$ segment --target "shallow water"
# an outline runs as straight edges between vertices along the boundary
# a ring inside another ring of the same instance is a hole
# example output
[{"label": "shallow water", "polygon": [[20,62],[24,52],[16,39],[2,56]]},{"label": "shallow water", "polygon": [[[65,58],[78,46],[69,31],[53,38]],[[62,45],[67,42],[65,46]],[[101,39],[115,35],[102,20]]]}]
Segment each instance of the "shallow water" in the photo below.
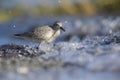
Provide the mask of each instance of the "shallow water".
[{"label": "shallow water", "polygon": [[[120,32],[119,34],[120,26],[120,17],[104,17],[100,16],[92,17],[79,17],[75,16],[69,17],[71,16],[50,17],[35,17],[26,16],[22,16],[15,18],[7,22],[3,23],[0,24],[0,45],[1,45],[9,43],[19,44],[16,46],[12,45],[12,46],[7,45],[8,47],[4,46],[0,46],[0,51],[5,51],[2,53],[0,55],[9,56],[17,56],[17,58],[15,57],[5,58],[0,58],[0,76],[1,80],[8,80],[6,79],[13,80],[24,80],[28,79],[32,80],[38,78],[36,79],[49,80],[85,80],[119,80],[120,78],[120,46]],[[16,33],[20,33],[26,31],[30,28],[36,25],[41,25],[48,24],[52,25],[53,22],[59,20],[63,22],[63,25],[66,30],[66,32],[62,32],[61,36],[60,36],[53,42],[49,44],[41,44],[37,50],[34,46],[39,44],[34,42],[24,40],[22,39],[14,38],[12,35]],[[30,45],[27,47],[23,47],[19,49],[19,45],[23,45]],[[33,55],[36,56],[37,54],[37,57],[32,57],[29,55]]]}]

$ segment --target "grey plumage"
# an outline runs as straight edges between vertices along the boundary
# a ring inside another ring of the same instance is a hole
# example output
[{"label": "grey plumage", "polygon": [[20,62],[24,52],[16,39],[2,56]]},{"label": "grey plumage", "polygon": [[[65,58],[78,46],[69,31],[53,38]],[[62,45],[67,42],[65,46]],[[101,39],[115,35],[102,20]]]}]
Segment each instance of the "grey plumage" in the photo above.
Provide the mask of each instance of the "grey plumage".
[{"label": "grey plumage", "polygon": [[62,23],[59,21],[56,22],[52,25],[54,26],[51,26],[47,25],[35,28],[33,30],[20,34],[14,34],[14,36],[15,36],[26,39],[31,40],[37,42],[51,42],[57,38],[60,34],[60,29],[64,31],[65,31],[62,27]]}]

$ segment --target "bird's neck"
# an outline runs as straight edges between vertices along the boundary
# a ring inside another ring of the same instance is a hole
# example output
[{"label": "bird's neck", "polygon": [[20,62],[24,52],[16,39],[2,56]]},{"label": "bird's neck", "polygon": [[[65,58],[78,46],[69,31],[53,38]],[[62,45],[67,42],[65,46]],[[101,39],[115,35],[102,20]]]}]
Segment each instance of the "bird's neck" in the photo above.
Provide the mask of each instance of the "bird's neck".
[{"label": "bird's neck", "polygon": [[56,31],[60,30],[59,27],[55,26],[52,27],[54,31]]}]

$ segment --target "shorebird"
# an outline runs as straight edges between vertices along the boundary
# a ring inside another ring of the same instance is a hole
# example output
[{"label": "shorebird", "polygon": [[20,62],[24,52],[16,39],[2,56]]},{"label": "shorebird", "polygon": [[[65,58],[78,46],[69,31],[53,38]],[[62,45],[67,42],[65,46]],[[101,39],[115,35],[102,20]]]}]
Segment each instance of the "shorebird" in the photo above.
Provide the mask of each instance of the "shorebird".
[{"label": "shorebird", "polygon": [[62,26],[62,23],[60,21],[56,21],[52,26],[46,25],[37,27],[27,32],[26,32],[19,34],[14,34],[14,36],[25,39],[37,42],[41,43],[42,42],[49,42],[47,43],[54,41],[60,34],[60,30],[66,31],[65,30]]}]

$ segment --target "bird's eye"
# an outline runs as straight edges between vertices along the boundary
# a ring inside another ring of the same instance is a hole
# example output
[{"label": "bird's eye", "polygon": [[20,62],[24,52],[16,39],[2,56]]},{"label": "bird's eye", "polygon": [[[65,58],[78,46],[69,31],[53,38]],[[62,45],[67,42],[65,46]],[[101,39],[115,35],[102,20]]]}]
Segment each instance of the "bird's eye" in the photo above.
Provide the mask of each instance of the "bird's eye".
[{"label": "bird's eye", "polygon": [[61,25],[57,24],[55,25],[59,26]]}]

